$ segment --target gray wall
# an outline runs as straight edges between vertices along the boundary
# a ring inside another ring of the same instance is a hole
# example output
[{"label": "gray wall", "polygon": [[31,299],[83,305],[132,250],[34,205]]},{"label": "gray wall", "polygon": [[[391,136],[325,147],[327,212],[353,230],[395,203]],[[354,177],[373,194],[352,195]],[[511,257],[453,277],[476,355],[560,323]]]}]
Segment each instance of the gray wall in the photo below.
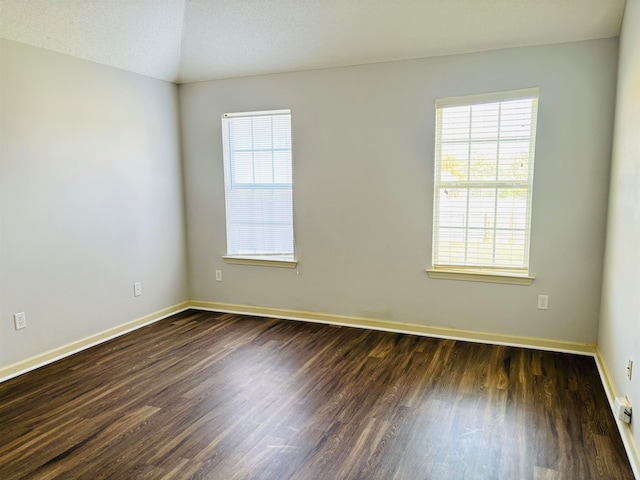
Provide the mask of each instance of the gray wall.
[{"label": "gray wall", "polygon": [[[188,299],[361,316],[482,331],[589,342],[596,340],[618,41],[606,40],[506,50],[438,58],[190,84],[180,87],[3,39],[0,103],[0,365],[8,365]],[[433,179],[434,98],[533,86],[541,87],[530,269],[538,278],[531,287],[432,280],[423,272],[430,262]],[[293,112],[295,225],[299,270],[223,264],[221,257],[225,251],[223,175],[220,118],[222,112],[291,107]],[[177,107],[180,92],[189,244],[190,291],[188,296]],[[626,338],[626,326],[618,325],[615,336],[600,332],[604,351],[613,351],[612,343]],[[23,311],[27,314],[28,329],[15,332],[11,314]],[[537,293],[550,294],[550,311],[535,310]],[[143,281],[143,297],[133,298],[132,282]],[[224,282],[214,282],[216,268],[224,270]],[[613,298],[611,311],[624,304]]]},{"label": "gray wall", "polygon": [[[385,319],[429,325],[593,343],[597,335],[617,60],[617,39],[609,39],[547,46],[519,48],[464,55],[207,82],[180,86],[183,153],[186,186],[190,290],[191,299]],[[531,244],[531,272],[538,277],[531,287],[429,279],[424,270],[430,263],[433,201],[434,102],[436,98],[523,88],[540,86],[539,118]],[[299,270],[224,264],[221,257],[225,252],[224,191],[220,117],[223,112],[292,108],[294,183],[294,218]],[[537,294],[550,294],[549,311],[536,310]],[[224,282],[215,282],[214,269],[224,269]]]},{"label": "gray wall", "polygon": [[[602,295],[602,305],[598,343],[610,371],[617,395],[628,397],[636,409],[640,409],[640,2],[629,1],[626,7],[621,36],[614,139],[605,265]],[[631,428],[636,442],[636,456],[640,453],[637,449],[640,445],[638,420],[639,416],[634,413]],[[631,382],[626,375],[627,360],[631,357],[635,361]]]},{"label": "gray wall", "polygon": [[[1,40],[0,149],[0,366],[16,362],[140,317],[187,299],[183,201],[177,109],[177,89],[175,85],[10,41]],[[12,314],[26,311],[27,329],[14,331]],[[134,299],[132,283],[143,282],[143,295]]]}]

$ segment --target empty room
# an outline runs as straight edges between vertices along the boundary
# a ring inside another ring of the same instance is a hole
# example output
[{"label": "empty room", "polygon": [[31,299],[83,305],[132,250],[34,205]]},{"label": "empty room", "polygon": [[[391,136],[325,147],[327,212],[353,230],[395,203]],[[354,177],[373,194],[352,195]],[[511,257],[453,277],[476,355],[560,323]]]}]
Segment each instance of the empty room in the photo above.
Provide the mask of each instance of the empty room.
[{"label": "empty room", "polygon": [[639,421],[640,361],[640,0],[0,0],[0,479],[577,479],[640,479]]}]

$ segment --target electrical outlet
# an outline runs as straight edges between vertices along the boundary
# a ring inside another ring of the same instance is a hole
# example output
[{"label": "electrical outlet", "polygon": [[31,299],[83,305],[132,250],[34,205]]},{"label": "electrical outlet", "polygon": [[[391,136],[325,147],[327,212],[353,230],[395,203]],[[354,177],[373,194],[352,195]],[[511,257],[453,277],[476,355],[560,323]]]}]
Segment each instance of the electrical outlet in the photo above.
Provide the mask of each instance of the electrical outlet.
[{"label": "electrical outlet", "polygon": [[14,318],[15,330],[18,330],[26,328],[26,317],[24,312],[19,313],[13,315]]},{"label": "electrical outlet", "polygon": [[630,357],[628,360],[627,371],[627,376],[630,381],[632,377],[632,373],[633,361]]},{"label": "electrical outlet", "polygon": [[541,310],[547,310],[549,306],[549,296],[547,295],[538,295],[538,301],[537,308]]},{"label": "electrical outlet", "polygon": [[616,397],[614,401],[614,412],[616,417],[620,420],[625,423],[630,423],[632,415],[632,406],[627,397]]},{"label": "electrical outlet", "polygon": [[216,281],[220,281],[220,283],[223,279],[222,274],[222,270],[216,270],[215,273]]},{"label": "electrical outlet", "polygon": [[134,284],[134,296],[137,297],[142,295],[142,289],[141,282],[137,282],[135,283]]}]

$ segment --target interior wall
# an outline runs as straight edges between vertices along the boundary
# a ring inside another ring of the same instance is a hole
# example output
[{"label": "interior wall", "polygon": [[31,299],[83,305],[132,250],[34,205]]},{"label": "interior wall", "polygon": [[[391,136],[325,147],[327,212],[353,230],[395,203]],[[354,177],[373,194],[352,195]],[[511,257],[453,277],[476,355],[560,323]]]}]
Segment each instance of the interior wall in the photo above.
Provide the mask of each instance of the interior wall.
[{"label": "interior wall", "polygon": [[[637,410],[640,405],[640,88],[640,2],[628,1],[626,7],[621,34],[611,180],[605,262],[598,343],[618,396],[627,396]],[[634,413],[629,433],[635,438],[636,452],[636,462],[640,461],[638,415]],[[627,364],[629,357],[635,362],[631,380],[627,378]]]},{"label": "interior wall", "polygon": [[[617,61],[617,39],[610,39],[544,46],[517,48],[463,55],[196,83],[179,86],[187,210],[190,299],[373,318],[480,331],[594,343],[597,336]],[[436,98],[539,86],[540,90],[530,264],[536,279],[532,287],[430,279],[425,272],[431,258],[434,137],[434,102]],[[298,270],[225,264],[225,217],[221,131],[221,113],[291,108],[292,114],[294,182],[294,226],[299,266]],[[537,310],[537,294],[549,294],[549,311]],[[223,282],[215,282],[215,269],[223,269]]]},{"label": "interior wall", "polygon": [[[178,93],[175,85],[15,42],[1,40],[0,140],[0,366],[5,366],[187,300],[184,216],[178,120]],[[26,312],[27,329],[14,331],[13,313]],[[142,281],[143,295],[134,298],[133,282]]]}]

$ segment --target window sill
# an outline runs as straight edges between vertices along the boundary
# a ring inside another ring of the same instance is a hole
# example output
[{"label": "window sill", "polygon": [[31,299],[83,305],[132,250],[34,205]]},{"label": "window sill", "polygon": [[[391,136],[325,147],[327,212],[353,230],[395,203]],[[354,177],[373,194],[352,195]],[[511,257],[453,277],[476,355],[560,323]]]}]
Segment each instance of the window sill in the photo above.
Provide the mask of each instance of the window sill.
[{"label": "window sill", "polygon": [[474,270],[446,268],[428,268],[426,271],[430,278],[438,279],[481,282],[507,284],[520,285],[531,285],[535,279],[535,276],[524,274],[508,272],[502,272],[483,270]]},{"label": "window sill", "polygon": [[238,264],[258,266],[265,266],[285,268],[296,268],[298,263],[297,261],[289,257],[281,256],[223,256],[224,263],[233,264]]}]

